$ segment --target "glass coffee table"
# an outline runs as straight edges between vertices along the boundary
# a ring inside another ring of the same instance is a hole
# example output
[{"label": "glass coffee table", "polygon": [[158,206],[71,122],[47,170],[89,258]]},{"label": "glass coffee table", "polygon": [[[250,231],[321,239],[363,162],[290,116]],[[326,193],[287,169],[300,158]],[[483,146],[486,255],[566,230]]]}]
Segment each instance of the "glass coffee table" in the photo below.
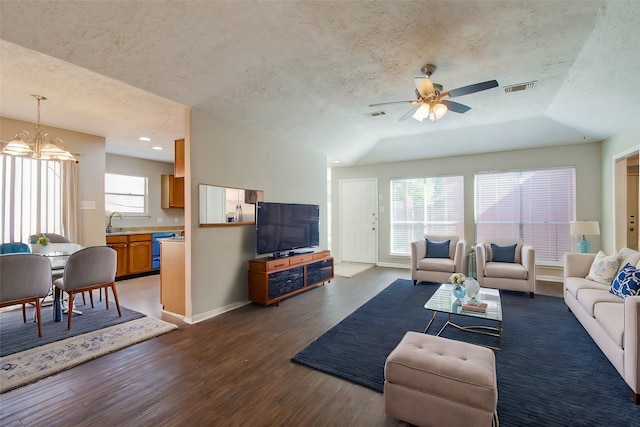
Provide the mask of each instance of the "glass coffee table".
[{"label": "glass coffee table", "polygon": [[[440,286],[424,306],[427,310],[432,310],[432,317],[425,329],[424,334],[428,331],[438,313],[446,313],[448,317],[447,321],[437,334],[439,337],[447,326],[451,326],[464,331],[486,335],[498,338],[498,346],[485,346],[497,350],[502,350],[502,309],[499,289],[481,288],[477,297],[478,302],[487,304],[486,312],[477,312],[464,310],[463,305],[469,303],[468,295],[458,300],[452,293],[453,285],[446,283]],[[452,315],[463,316],[474,318],[486,319],[497,322],[497,327],[480,325],[478,326],[462,326],[452,322]]]}]

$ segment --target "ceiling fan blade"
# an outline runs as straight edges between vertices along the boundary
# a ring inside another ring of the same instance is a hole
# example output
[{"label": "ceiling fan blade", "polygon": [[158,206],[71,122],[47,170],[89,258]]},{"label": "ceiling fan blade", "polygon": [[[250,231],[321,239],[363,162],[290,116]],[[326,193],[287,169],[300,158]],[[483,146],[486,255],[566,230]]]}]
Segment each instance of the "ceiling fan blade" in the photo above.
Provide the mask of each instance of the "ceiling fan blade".
[{"label": "ceiling fan blade", "polygon": [[435,91],[434,86],[430,78],[426,77],[416,77],[415,80],[415,84],[417,89],[419,93],[422,97],[428,97],[434,95]]},{"label": "ceiling fan blade", "polygon": [[421,102],[414,107],[412,108],[406,113],[401,117],[400,117],[399,121],[402,121],[407,119],[411,117],[417,110],[421,105]]},{"label": "ceiling fan blade", "polygon": [[493,88],[498,86],[498,81],[494,80],[478,83],[471,85],[462,87],[445,92],[440,96],[456,97],[466,95]]},{"label": "ceiling fan blade", "polygon": [[371,104],[370,103],[369,107],[375,107],[385,105],[395,104],[404,103],[417,103],[420,101],[414,100],[410,100],[408,101],[397,101],[387,102]]},{"label": "ceiling fan blade", "polygon": [[451,111],[458,113],[464,113],[470,110],[472,108],[465,105],[455,102],[447,100],[442,100],[439,102],[447,106],[448,110]]}]

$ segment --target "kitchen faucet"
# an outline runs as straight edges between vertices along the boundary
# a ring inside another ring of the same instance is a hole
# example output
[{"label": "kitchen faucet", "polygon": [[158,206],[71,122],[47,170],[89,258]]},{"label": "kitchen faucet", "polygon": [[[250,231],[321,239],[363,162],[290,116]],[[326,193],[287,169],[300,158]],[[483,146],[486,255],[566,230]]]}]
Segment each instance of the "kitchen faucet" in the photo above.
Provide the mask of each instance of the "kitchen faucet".
[{"label": "kitchen faucet", "polygon": [[111,213],[111,214],[109,217],[109,221],[106,229],[106,233],[112,233],[112,221],[113,217],[117,215],[121,220],[122,218],[121,214],[115,211]]}]

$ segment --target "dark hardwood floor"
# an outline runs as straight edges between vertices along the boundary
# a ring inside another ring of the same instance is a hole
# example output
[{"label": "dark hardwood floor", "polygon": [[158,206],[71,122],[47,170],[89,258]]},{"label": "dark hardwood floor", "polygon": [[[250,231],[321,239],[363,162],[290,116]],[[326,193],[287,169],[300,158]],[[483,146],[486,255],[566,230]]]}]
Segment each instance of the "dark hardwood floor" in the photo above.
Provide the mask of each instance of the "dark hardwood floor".
[{"label": "dark hardwood floor", "polygon": [[194,325],[189,325],[161,312],[159,301],[159,275],[118,282],[117,286],[122,305],[180,325],[178,330],[99,358],[24,387],[0,395],[0,426],[55,426],[68,425],[91,426],[171,426],[175,425],[216,426],[406,426],[402,422],[385,416],[382,394],[291,362],[290,358],[397,278],[410,278],[410,270],[375,267],[350,278],[337,277],[328,284],[280,303],[279,307],[265,307],[251,304]]}]

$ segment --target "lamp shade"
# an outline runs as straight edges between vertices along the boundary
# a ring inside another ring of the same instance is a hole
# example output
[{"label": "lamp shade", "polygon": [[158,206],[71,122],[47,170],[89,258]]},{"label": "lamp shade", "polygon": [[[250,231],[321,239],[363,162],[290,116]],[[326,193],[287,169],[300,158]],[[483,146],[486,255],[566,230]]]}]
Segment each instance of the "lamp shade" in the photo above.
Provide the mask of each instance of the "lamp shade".
[{"label": "lamp shade", "polygon": [[26,155],[33,152],[30,146],[21,139],[16,138],[5,145],[5,146],[2,150],[2,154],[16,155],[18,156],[22,155]]},{"label": "lamp shade", "polygon": [[574,221],[570,223],[570,235],[599,235],[600,233],[599,226],[599,222],[595,221]]},{"label": "lamp shade", "polygon": [[434,122],[438,120],[443,117],[448,110],[448,109],[445,104],[438,103],[434,105],[433,105],[430,112],[429,111],[429,116],[430,120],[434,121]]},{"label": "lamp shade", "polygon": [[422,122],[424,118],[428,117],[429,115],[430,108],[428,104],[424,103],[422,103],[418,109],[415,112],[412,117],[413,118],[418,121]]}]

